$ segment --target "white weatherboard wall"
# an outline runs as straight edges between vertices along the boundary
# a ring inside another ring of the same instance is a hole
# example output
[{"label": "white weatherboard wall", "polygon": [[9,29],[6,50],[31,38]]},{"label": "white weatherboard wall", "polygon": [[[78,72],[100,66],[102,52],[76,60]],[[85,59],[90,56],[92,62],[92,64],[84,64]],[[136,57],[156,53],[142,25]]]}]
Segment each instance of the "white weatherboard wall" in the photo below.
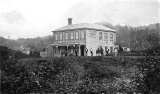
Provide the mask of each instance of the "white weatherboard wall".
[{"label": "white weatherboard wall", "polygon": [[[108,34],[108,41],[105,41],[104,39],[104,35],[105,31],[100,31],[92,30],[86,30],[86,47],[88,50],[88,56],[91,56],[90,50],[92,47],[93,51],[93,55],[96,56],[96,51],[99,46],[102,46],[104,50],[105,53],[105,46],[108,46],[109,50],[111,46],[112,48],[113,46],[113,50],[115,46],[114,44],[115,40],[115,33],[111,32],[108,32],[106,31]],[[109,37],[110,33],[113,33],[113,40],[114,42],[111,42],[109,38],[111,37]],[[99,40],[99,32],[102,32],[102,40]]]},{"label": "white weatherboard wall", "polygon": [[[98,35],[97,31],[93,30],[86,30],[86,47],[88,50],[88,55],[86,56],[91,56],[90,50],[92,47],[93,51],[93,55],[95,56],[96,54],[96,50],[98,45],[99,45],[98,37],[97,33]],[[94,31],[94,35],[93,33]]]}]

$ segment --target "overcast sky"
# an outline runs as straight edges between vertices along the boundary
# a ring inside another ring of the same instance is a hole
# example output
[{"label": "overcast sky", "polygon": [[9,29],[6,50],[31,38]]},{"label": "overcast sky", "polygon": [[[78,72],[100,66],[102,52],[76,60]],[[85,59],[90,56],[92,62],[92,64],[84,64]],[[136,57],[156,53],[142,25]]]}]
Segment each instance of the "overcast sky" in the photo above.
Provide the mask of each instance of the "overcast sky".
[{"label": "overcast sky", "polygon": [[160,4],[158,0],[0,0],[0,36],[7,38],[8,38],[9,35],[11,38],[34,38],[32,37],[51,35],[53,30],[57,29],[68,24],[67,19],[69,18],[73,18],[73,24],[82,23],[108,22],[114,25],[118,24],[123,25],[138,26],[151,24],[160,22]]}]

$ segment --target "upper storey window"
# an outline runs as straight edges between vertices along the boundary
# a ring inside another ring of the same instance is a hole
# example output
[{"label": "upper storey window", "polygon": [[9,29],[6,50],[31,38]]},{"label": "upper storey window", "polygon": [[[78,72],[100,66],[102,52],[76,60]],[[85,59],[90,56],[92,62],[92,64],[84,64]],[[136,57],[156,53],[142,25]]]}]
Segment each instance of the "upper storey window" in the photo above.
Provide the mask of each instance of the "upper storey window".
[{"label": "upper storey window", "polygon": [[75,39],[78,40],[79,38],[79,31],[76,31],[75,34]]},{"label": "upper storey window", "polygon": [[68,40],[68,32],[66,32],[65,35],[65,40]]},{"label": "upper storey window", "polygon": [[81,31],[81,39],[84,39],[84,33],[85,35],[84,31]]},{"label": "upper storey window", "polygon": [[113,33],[110,33],[110,41],[113,41]]},{"label": "upper storey window", "polygon": [[60,41],[62,41],[63,35],[63,33],[60,33]]},{"label": "upper storey window", "polygon": [[105,41],[108,41],[108,34],[109,33],[105,32]]},{"label": "upper storey window", "polygon": [[99,32],[99,40],[103,40],[102,33],[103,32]]},{"label": "upper storey window", "polygon": [[73,40],[73,32],[69,33],[71,34],[70,39]]},{"label": "upper storey window", "polygon": [[58,35],[59,34],[55,33],[55,40],[58,41]]}]

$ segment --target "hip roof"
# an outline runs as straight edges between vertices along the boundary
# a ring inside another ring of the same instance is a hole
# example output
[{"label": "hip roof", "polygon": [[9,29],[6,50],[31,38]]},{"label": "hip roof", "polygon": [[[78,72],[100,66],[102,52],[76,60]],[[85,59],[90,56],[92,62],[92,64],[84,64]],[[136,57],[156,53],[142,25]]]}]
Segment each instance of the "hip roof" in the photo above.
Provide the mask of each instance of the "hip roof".
[{"label": "hip roof", "polygon": [[[56,30],[55,31],[65,31],[72,30],[85,29],[91,29],[96,30],[109,31],[116,32],[116,30],[100,25],[96,24],[84,23],[80,23],[82,24],[73,24],[65,26]],[[54,31],[53,31],[53,32],[54,32]]]}]

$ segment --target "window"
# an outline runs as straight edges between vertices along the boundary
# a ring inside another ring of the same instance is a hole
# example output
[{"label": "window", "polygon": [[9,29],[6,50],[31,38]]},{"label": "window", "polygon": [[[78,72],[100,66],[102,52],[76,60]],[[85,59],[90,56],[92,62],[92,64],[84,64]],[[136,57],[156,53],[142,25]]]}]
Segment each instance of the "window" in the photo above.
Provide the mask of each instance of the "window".
[{"label": "window", "polygon": [[105,33],[105,41],[108,41],[108,33]]},{"label": "window", "polygon": [[99,40],[103,40],[102,33],[103,32],[99,32]]},{"label": "window", "polygon": [[110,33],[110,41],[113,41],[113,33]]},{"label": "window", "polygon": [[61,32],[60,34],[60,41],[62,41],[62,38],[63,34]]},{"label": "window", "polygon": [[65,35],[65,40],[68,40],[68,32],[66,32]]},{"label": "window", "polygon": [[76,31],[75,34],[75,39],[78,40],[79,38],[79,31]]},{"label": "window", "polygon": [[74,40],[73,39],[73,32],[70,33],[71,35],[70,39]]},{"label": "window", "polygon": [[55,40],[58,41],[58,35],[59,34],[55,33]]},{"label": "window", "polygon": [[81,31],[81,39],[84,39],[84,31]]}]

